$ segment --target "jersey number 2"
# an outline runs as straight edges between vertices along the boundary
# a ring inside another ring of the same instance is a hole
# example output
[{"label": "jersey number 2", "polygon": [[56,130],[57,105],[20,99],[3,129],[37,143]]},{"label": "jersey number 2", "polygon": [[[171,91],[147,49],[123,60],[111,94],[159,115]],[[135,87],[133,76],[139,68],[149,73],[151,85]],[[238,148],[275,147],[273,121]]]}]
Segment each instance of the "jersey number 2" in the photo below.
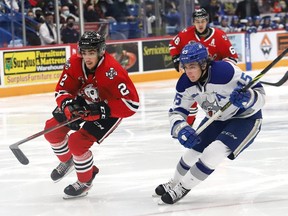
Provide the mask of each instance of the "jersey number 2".
[{"label": "jersey number 2", "polygon": [[66,75],[68,74],[64,74],[59,84],[59,85],[63,87],[64,85],[64,83],[68,76]]},{"label": "jersey number 2", "polygon": [[121,82],[118,86],[118,90],[119,89],[121,94],[124,96],[129,94],[130,93],[128,89],[127,88],[126,84],[122,83]]}]

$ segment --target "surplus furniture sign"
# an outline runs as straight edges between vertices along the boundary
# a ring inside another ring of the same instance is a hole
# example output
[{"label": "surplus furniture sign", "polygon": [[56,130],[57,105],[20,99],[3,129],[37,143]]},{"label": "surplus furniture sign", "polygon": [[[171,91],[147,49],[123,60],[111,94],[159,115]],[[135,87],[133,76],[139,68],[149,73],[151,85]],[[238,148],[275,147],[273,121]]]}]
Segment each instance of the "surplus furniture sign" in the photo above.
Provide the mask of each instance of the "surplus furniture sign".
[{"label": "surplus furniture sign", "polygon": [[58,80],[62,72],[63,66],[66,61],[66,48],[64,47],[62,48],[45,49],[29,50],[25,50],[3,51],[3,57],[4,85],[7,86],[21,84],[39,83],[43,83],[52,82]]}]

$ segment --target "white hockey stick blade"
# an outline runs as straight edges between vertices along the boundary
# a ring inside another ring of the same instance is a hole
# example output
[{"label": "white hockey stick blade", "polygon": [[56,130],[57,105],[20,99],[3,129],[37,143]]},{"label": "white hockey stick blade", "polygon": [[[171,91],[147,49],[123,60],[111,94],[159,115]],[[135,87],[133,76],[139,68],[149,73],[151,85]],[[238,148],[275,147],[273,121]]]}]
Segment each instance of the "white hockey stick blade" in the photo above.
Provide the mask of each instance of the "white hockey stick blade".
[{"label": "white hockey stick blade", "polygon": [[283,77],[277,82],[273,83],[262,81],[260,82],[263,84],[277,87],[282,86],[288,79],[288,70]]}]

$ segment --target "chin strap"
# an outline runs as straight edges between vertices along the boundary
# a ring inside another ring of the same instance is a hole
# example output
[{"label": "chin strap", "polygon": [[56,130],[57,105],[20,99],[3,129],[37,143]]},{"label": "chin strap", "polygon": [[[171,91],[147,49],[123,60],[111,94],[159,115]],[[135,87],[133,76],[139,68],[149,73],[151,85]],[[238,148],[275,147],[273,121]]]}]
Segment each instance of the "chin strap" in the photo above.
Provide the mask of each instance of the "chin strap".
[{"label": "chin strap", "polygon": [[201,64],[200,65],[200,69],[201,67],[202,74],[198,81],[198,82],[203,83],[207,80],[208,76],[208,72],[209,68],[210,65],[208,61],[206,62],[206,66],[203,70],[202,68],[203,68]]},{"label": "chin strap", "polygon": [[198,29],[195,29],[196,34],[200,37],[204,37],[205,39],[209,34],[210,36],[211,30],[208,26],[207,26],[205,30],[201,33],[196,30]]}]

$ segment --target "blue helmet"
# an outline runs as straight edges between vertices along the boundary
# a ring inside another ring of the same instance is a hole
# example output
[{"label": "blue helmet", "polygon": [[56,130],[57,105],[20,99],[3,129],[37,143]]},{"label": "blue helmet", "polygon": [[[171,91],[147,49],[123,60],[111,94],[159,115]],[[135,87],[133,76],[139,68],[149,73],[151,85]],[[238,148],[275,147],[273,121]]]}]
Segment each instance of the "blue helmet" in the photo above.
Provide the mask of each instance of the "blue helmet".
[{"label": "blue helmet", "polygon": [[208,60],[208,52],[206,47],[200,43],[196,42],[192,42],[194,43],[188,43],[182,50],[180,56],[180,61],[182,65],[190,63],[195,62],[199,63],[201,65]]}]

